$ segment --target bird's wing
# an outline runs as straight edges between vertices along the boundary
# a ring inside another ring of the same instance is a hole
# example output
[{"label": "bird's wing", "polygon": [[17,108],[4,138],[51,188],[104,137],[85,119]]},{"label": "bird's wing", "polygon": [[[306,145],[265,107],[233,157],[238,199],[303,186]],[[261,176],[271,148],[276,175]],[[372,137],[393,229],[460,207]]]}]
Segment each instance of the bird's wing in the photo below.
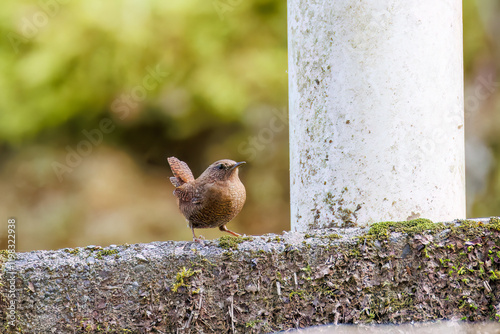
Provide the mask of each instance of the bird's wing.
[{"label": "bird's wing", "polygon": [[190,169],[186,163],[174,157],[170,157],[167,159],[171,169],[174,177],[170,177],[170,181],[175,187],[179,187],[184,184],[195,180],[193,175]]},{"label": "bird's wing", "polygon": [[194,204],[202,204],[203,196],[199,188],[195,187],[192,183],[185,183],[180,186],[176,187],[176,188],[173,193],[180,201],[189,202],[193,203]]}]

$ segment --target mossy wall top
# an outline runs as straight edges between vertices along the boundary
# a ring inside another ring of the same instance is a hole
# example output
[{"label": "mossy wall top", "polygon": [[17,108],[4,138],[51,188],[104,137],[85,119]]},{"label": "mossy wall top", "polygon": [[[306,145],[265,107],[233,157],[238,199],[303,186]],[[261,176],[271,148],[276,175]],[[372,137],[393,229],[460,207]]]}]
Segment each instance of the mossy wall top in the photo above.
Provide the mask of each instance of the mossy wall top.
[{"label": "mossy wall top", "polygon": [[[473,321],[500,320],[500,220],[494,219],[436,224],[423,220],[400,223],[379,223],[368,229],[319,230],[311,233],[288,233],[240,239],[225,237],[202,245],[190,242],[169,242],[116,246],[105,249],[93,246],[85,248],[19,253],[13,266],[16,273],[15,317],[17,330],[24,333],[41,332],[73,333],[96,332],[146,333],[156,330],[167,333],[179,331],[206,333],[246,332],[260,333],[330,323],[398,323],[439,319],[460,319]],[[7,290],[9,275],[3,265],[0,324],[7,332],[12,330],[7,321],[7,307],[11,300]]]}]

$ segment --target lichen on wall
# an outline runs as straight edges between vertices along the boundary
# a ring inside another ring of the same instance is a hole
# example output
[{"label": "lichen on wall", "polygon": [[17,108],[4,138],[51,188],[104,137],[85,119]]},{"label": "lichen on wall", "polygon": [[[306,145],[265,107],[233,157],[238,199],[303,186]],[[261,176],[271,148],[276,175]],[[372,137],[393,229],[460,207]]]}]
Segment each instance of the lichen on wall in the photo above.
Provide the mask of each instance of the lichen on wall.
[{"label": "lichen on wall", "polygon": [[[321,230],[305,233],[292,232],[236,239],[227,236],[201,244],[190,242],[162,242],[108,247],[89,246],[84,248],[18,253],[15,266],[17,272],[16,327],[20,332],[95,333],[116,332],[120,333],[175,332],[195,333],[228,332],[262,333],[329,323],[399,323],[440,319],[460,319],[469,321],[500,320],[499,282],[500,278],[500,220],[493,218],[488,220],[435,223],[422,219],[406,222],[383,222],[364,229],[354,228]],[[2,276],[0,324],[5,331],[11,330],[6,321],[6,277]]]}]

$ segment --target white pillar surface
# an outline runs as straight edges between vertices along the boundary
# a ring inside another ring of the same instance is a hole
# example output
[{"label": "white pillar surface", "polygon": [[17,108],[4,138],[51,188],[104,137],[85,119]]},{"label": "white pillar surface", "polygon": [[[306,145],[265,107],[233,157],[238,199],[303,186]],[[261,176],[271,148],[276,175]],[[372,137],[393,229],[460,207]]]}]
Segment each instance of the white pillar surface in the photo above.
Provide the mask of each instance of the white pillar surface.
[{"label": "white pillar surface", "polygon": [[465,218],[465,195],[462,26],[462,2],[457,0],[288,0],[288,15],[291,200],[291,226],[293,231],[357,225],[362,226],[381,221],[394,221],[427,218],[437,221],[447,221],[457,218]]}]

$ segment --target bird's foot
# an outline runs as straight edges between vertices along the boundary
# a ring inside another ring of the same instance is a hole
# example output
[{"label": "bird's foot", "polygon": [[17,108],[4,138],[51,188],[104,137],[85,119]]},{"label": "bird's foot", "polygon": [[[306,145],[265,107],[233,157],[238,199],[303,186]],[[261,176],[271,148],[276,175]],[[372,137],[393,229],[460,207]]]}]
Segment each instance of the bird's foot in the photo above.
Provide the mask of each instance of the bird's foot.
[{"label": "bird's foot", "polygon": [[204,245],[205,244],[204,242],[205,238],[204,237],[200,235],[199,237],[193,237],[193,241],[200,244],[200,245]]}]

